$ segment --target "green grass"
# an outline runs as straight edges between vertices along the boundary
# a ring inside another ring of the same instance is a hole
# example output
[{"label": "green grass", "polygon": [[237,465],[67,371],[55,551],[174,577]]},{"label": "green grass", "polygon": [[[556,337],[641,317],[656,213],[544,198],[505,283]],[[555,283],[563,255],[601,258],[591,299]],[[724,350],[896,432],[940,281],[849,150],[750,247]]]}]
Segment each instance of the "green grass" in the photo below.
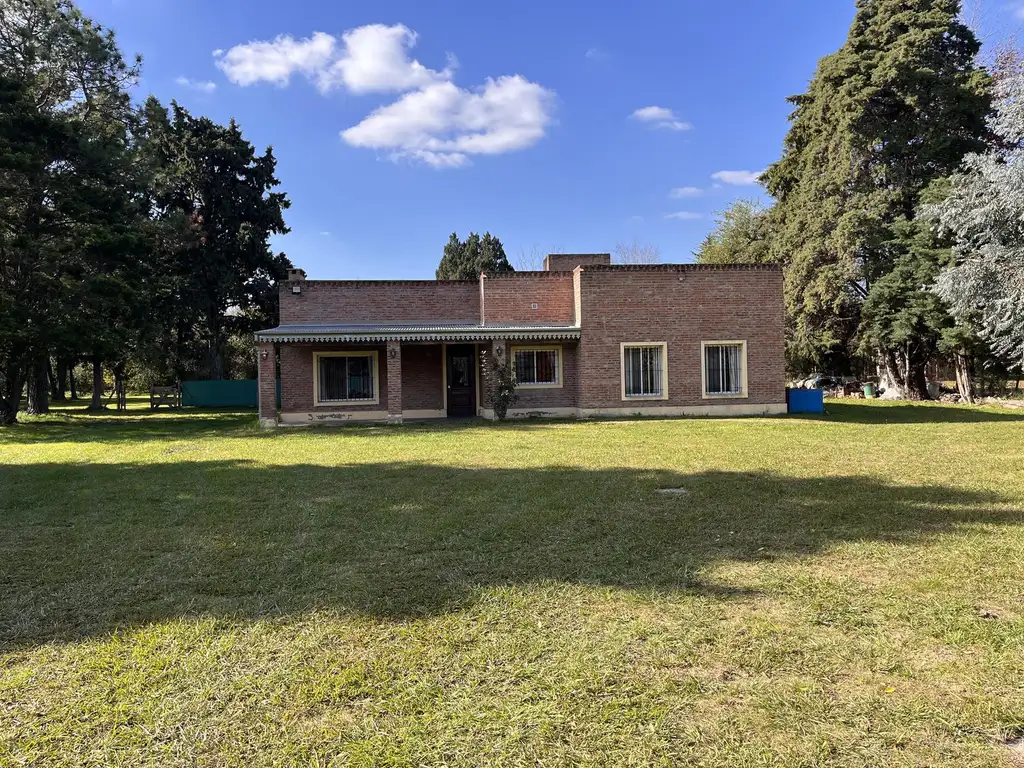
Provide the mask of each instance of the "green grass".
[{"label": "green grass", "polygon": [[422,766],[544,765],[849,766],[1012,766],[1008,742],[1024,735],[1024,413],[983,408],[830,402],[828,417],[354,427],[258,432],[252,413],[85,415],[71,409],[0,432],[0,766]]}]

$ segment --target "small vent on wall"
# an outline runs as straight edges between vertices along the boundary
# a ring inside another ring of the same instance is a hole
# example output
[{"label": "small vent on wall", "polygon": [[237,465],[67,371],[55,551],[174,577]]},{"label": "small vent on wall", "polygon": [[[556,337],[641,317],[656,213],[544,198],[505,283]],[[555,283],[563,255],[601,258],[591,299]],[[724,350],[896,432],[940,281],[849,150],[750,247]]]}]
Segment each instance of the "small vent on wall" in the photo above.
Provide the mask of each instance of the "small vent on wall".
[{"label": "small vent on wall", "polygon": [[531,305],[531,309],[533,310],[537,310],[539,307],[540,306],[536,303],[532,303]]}]

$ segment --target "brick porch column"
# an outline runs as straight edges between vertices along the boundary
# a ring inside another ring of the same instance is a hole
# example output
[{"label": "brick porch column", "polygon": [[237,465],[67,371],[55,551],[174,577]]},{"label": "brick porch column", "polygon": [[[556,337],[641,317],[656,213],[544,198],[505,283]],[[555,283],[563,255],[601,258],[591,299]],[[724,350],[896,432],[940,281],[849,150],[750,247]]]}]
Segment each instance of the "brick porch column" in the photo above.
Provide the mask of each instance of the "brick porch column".
[{"label": "brick porch column", "polygon": [[401,424],[403,420],[402,387],[401,341],[388,341],[386,354],[387,364],[387,396],[388,416],[387,420],[389,424]]},{"label": "brick porch column", "polygon": [[276,345],[271,342],[260,342],[258,353],[258,402],[259,422],[261,427],[275,427],[278,423],[277,400],[277,375],[276,371],[277,355]]}]

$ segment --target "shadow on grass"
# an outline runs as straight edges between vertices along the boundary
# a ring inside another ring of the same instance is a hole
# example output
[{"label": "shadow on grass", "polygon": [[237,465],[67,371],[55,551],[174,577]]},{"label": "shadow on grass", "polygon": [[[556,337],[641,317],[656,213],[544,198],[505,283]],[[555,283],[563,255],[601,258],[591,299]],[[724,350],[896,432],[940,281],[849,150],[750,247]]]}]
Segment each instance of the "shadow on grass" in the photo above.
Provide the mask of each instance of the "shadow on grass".
[{"label": "shadow on grass", "polygon": [[[65,407],[42,419],[27,418],[13,427],[0,427],[0,442],[28,444],[52,442],[101,442],[113,443],[192,440],[207,437],[268,437],[292,432],[286,427],[278,432],[258,430],[255,411],[203,409],[151,412],[140,408],[121,413],[111,410],[96,415],[79,409]],[[829,401],[824,415],[796,415],[772,417],[772,421],[816,421],[839,424],[876,424],[1024,422],[1024,410],[1017,411],[911,403],[893,404],[866,404],[862,401],[843,403]],[[585,421],[554,419],[531,419],[495,425],[480,419],[409,422],[400,428],[375,424],[317,425],[300,428],[338,436],[371,437],[377,435],[395,436],[396,432],[455,432],[482,428],[523,430],[544,429],[567,423],[580,425],[607,423],[604,419]],[[647,418],[642,420],[672,421],[680,419]],[[701,421],[716,421],[702,417]]]},{"label": "shadow on grass", "polygon": [[856,400],[849,402],[828,401],[825,406],[826,414],[819,416],[793,416],[789,418],[804,418],[822,421],[870,424],[956,423],[1013,422],[1024,422],[1024,410],[1000,409],[996,407],[954,406],[928,403],[880,402],[867,404]]},{"label": "shadow on grass", "polygon": [[235,619],[282,616],[319,609],[401,620],[459,610],[472,604],[480,588],[551,581],[730,599],[734,591],[708,582],[706,569],[723,560],[751,561],[797,557],[851,540],[903,540],[938,535],[969,523],[1022,523],[1022,513],[996,507],[1002,500],[994,494],[939,487],[889,486],[864,477],[812,479],[727,472],[688,474],[624,469],[588,470],[560,467],[529,469],[464,469],[421,464],[379,464],[333,467],[306,465],[265,467],[244,462],[216,461],[166,464],[42,464],[0,467],[0,647],[15,648],[88,637],[164,619],[207,616]]},{"label": "shadow on grass", "polygon": [[112,443],[201,439],[205,437],[227,437],[241,433],[266,434],[257,431],[257,412],[226,409],[166,411],[130,410],[123,413],[109,408],[100,413],[90,412],[84,408],[63,408],[53,410],[46,418],[21,416],[18,424],[0,428],[0,443],[83,443],[106,442]]}]

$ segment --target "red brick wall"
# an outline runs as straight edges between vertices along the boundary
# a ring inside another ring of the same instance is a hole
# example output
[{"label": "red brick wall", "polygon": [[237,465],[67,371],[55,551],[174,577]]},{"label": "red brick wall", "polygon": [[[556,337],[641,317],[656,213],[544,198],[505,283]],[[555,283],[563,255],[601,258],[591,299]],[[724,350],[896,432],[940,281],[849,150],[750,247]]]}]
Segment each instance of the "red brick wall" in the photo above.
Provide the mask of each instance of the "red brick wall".
[{"label": "red brick wall", "polygon": [[[363,346],[353,345],[328,345],[282,344],[280,348],[281,374],[281,413],[328,411],[386,411],[388,397],[386,348],[384,344]],[[376,404],[339,403],[314,408],[313,352],[343,351],[374,351],[378,352],[380,403]]]},{"label": "red brick wall", "polygon": [[[580,407],[584,409],[744,404],[780,404],[785,402],[784,321],[781,271],[763,268],[731,268],[690,265],[624,267],[590,266],[574,272],[520,273],[515,276],[489,278],[484,282],[487,323],[571,324],[578,311],[583,321],[580,345],[563,344],[563,388],[520,391],[519,408]],[[301,295],[291,294],[289,282],[282,288],[282,324],[394,322],[398,323],[479,322],[479,285],[474,282],[303,282]],[[282,413],[319,410],[388,411],[387,346],[325,345],[314,348],[325,351],[375,349],[379,354],[380,403],[372,405],[337,405],[313,408],[313,345],[281,344]],[[624,402],[621,395],[621,342],[667,342],[668,400]],[[701,387],[701,342],[734,339],[747,341],[748,398],[704,400]],[[441,345],[402,344],[402,410],[440,410],[443,406]]]},{"label": "red brick wall", "polygon": [[443,371],[442,346],[438,344],[402,344],[402,378],[403,410],[439,410],[444,407],[443,396]]},{"label": "red brick wall", "polygon": [[[777,404],[785,402],[784,318],[781,271],[761,268],[739,269],[666,264],[659,267],[594,267],[580,271],[580,282],[583,328],[579,352],[580,402],[581,408],[613,408],[745,404]],[[667,342],[668,400],[637,402],[623,401],[621,393],[621,342]],[[747,342],[748,398],[702,399],[701,341],[743,340]]]},{"label": "red brick wall", "polygon": [[564,271],[571,272],[578,266],[607,265],[611,264],[611,254],[550,254],[545,258],[544,267],[545,271],[558,272]]},{"label": "red brick wall", "polygon": [[[451,322],[479,323],[480,315],[479,287],[477,281],[299,281],[283,283],[280,290],[280,321],[282,325],[317,324],[354,324],[385,323],[407,324]],[[293,284],[301,287],[301,294],[292,293]]]},{"label": "red brick wall", "polygon": [[530,272],[488,277],[484,282],[484,311],[486,324],[517,323],[539,325],[560,325],[573,324],[574,318],[573,273],[569,272],[552,273],[540,272]]},{"label": "red brick wall", "polygon": [[[578,370],[577,361],[577,344],[563,343],[560,350],[562,358],[562,387],[537,389],[526,387],[517,388],[519,399],[514,408],[518,409],[532,409],[576,407],[577,403]],[[516,346],[555,346],[552,344],[508,341],[509,362],[514,363],[514,350]]]},{"label": "red brick wall", "polygon": [[[319,345],[281,344],[282,412],[349,411],[388,411],[388,383],[386,346],[382,344],[362,347],[357,345]],[[380,383],[380,403],[376,405],[338,403],[317,408],[313,406],[313,352],[317,352],[373,350],[378,352]],[[439,410],[443,408],[442,378],[442,345],[403,344],[401,348],[402,390],[402,410]]]}]

